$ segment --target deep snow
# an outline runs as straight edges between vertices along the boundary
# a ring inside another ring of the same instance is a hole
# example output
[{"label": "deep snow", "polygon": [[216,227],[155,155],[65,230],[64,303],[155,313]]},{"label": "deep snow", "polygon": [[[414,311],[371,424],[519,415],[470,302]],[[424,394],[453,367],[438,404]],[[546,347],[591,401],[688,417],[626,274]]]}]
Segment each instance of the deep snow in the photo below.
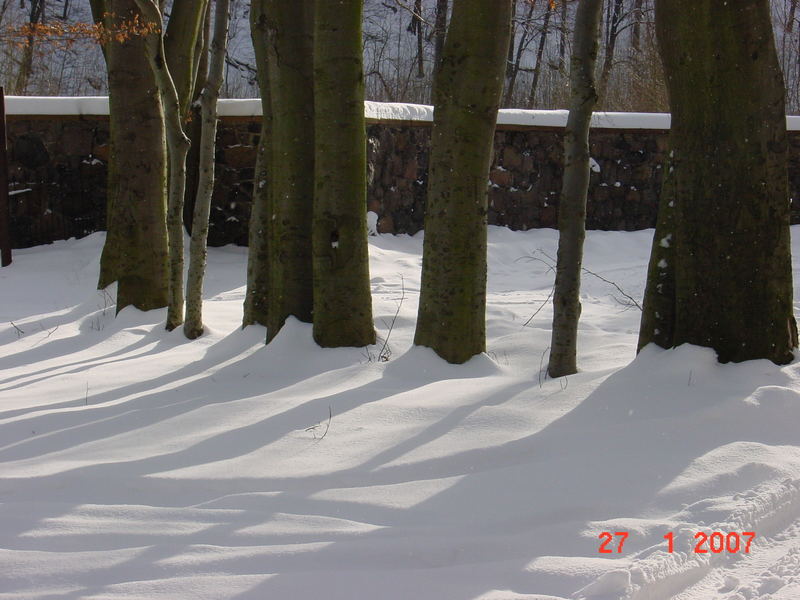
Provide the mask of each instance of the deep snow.
[{"label": "deep snow", "polygon": [[[193,342],[163,330],[164,311],[125,310],[115,319],[112,296],[94,291],[103,234],[15,252],[13,266],[0,270],[0,598],[303,598],[354,599],[576,598],[789,599],[800,595],[800,362],[780,368],[765,361],[719,366],[710,350],[692,347],[634,353],[639,314],[616,288],[589,274],[584,276],[579,375],[555,381],[543,376],[552,312],[549,302],[557,233],[550,230],[517,232],[491,227],[489,253],[488,352],[459,367],[445,364],[428,349],[411,347],[419,287],[422,235],[371,237],[371,268],[376,328],[384,341],[400,306],[387,346],[323,351],[311,342],[310,326],[292,320],[268,347],[261,327],[240,328],[246,249],[233,247],[210,249],[205,304],[207,334]],[[587,232],[586,267],[638,299],[642,296],[651,232]],[[696,531],[757,532],[750,553],[695,554],[692,539]],[[622,553],[600,554],[603,531],[629,532]],[[667,553],[666,533],[675,533],[675,553]]]}]

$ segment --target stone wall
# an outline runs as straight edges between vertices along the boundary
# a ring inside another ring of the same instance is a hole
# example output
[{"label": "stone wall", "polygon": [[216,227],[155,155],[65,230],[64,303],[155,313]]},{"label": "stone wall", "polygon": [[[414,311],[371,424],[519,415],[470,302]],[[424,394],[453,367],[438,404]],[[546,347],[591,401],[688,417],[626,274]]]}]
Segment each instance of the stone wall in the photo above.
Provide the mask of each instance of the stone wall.
[{"label": "stone wall", "polygon": [[[15,247],[25,247],[71,237],[80,237],[104,228],[106,168],[108,157],[108,121],[106,117],[8,116],[11,189],[17,191],[11,198],[12,239]],[[594,129],[589,142],[593,162],[587,211],[587,226],[592,229],[633,230],[654,227],[668,132],[648,130]],[[562,170],[562,132],[559,128],[510,126],[497,129],[493,166],[489,178],[489,222],[519,230],[556,226]],[[368,128],[368,208],[379,215],[378,230],[385,233],[414,233],[423,228],[430,126],[426,124],[369,123]],[[252,199],[254,165],[260,125],[257,119],[237,117],[222,119],[217,142],[217,182],[213,198],[209,238],[210,245],[247,244],[247,223]],[[790,132],[790,185],[792,198],[800,198],[800,132]],[[793,223],[800,222],[800,202],[792,202]]]},{"label": "stone wall", "polygon": [[[587,226],[592,229],[635,230],[654,227],[661,183],[661,167],[667,142],[667,133],[663,131],[600,129],[591,131],[590,146],[593,162],[587,208]],[[498,129],[495,138],[494,158],[489,177],[489,222],[519,230],[557,226],[557,211],[563,167],[562,131],[556,128],[518,129]],[[431,129],[423,127],[397,128],[379,124],[368,127],[369,185],[369,209],[379,214],[379,232],[413,233],[423,228],[427,172],[427,152]]]}]

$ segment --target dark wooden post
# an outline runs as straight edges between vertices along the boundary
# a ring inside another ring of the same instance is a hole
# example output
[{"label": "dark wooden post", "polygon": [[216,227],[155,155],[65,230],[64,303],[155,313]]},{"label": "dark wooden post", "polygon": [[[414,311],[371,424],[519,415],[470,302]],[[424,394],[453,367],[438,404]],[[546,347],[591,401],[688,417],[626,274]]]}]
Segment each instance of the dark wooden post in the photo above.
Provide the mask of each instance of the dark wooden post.
[{"label": "dark wooden post", "polygon": [[10,214],[8,184],[8,165],[6,135],[5,106],[5,97],[3,87],[0,87],[0,266],[4,267],[9,265],[12,261],[10,230]]}]

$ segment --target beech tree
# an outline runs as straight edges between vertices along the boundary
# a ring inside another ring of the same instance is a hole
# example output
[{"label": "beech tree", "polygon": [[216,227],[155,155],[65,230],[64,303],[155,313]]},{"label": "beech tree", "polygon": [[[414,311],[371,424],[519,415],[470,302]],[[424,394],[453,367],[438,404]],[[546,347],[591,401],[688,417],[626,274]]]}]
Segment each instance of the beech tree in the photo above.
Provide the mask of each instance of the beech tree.
[{"label": "beech tree", "polygon": [[570,109],[564,136],[564,172],[559,208],[559,239],[556,277],[553,302],[554,314],[548,372],[552,378],[577,373],[577,329],[581,311],[580,294],[580,281],[585,234],[586,204],[590,173],[589,132],[592,112],[598,98],[594,75],[598,51],[598,29],[602,11],[602,0],[584,0],[578,5],[574,33],[573,52],[570,63],[571,92]]},{"label": "beech tree", "polygon": [[485,350],[486,265],[487,235],[487,184],[497,112],[503,85],[506,58],[510,36],[511,0],[461,0],[454,5],[440,65],[435,76],[434,97],[434,122],[432,131],[420,301],[414,344],[430,347],[449,362],[460,363]]},{"label": "beech tree", "polygon": [[[108,173],[107,235],[101,258],[101,269],[98,287],[103,289],[117,280],[117,312],[130,304],[144,311],[167,306],[169,286],[168,243],[166,224],[166,157],[163,110],[154,77],[146,58],[144,37],[134,35],[121,44],[112,41],[103,47],[108,74],[110,113],[110,156]],[[112,31],[125,21],[132,21],[141,16],[134,0],[92,0],[91,4],[94,20]]]},{"label": "beech tree", "polygon": [[366,133],[364,115],[364,91],[361,24],[363,0],[344,0],[337,3],[316,1],[314,40],[315,176],[313,234],[314,312],[314,338],[321,347],[362,346],[376,343],[372,315],[366,218]]},{"label": "beech tree", "polygon": [[[181,146],[189,145],[181,129],[180,98],[177,93],[167,63],[160,6],[149,0],[91,0],[93,18],[108,31],[120,30],[127,23],[143,23],[133,35],[117,40],[113,35],[104,46],[110,89],[111,157],[109,169],[107,237],[101,261],[100,289],[118,280],[117,311],[131,304],[143,310],[168,306],[167,328],[172,329],[183,321],[183,240],[181,212],[182,202],[169,201],[165,196],[166,160],[170,160],[169,177],[170,197],[174,197],[182,176]],[[198,17],[179,7],[169,24],[173,44],[179,48],[183,45],[195,45],[200,28],[187,25],[186,21],[198,22]],[[187,60],[183,50],[176,50],[172,59],[175,73],[196,68],[196,60]],[[189,4],[194,10],[204,12],[207,0]],[[174,150],[166,154],[165,137]]]},{"label": "beech tree", "polygon": [[[145,20],[162,25],[155,31],[144,37],[146,54],[164,107],[165,136],[168,155],[168,203],[167,218],[170,274],[169,279],[169,297],[166,327],[170,331],[183,323],[184,299],[183,269],[184,265],[183,230],[183,205],[186,182],[186,163],[190,142],[183,129],[183,114],[180,97],[167,61],[162,11],[157,0],[135,0]],[[186,32],[194,32],[194,37],[183,38],[186,43],[193,46],[200,29],[185,27]],[[192,5],[197,12],[205,13],[205,2],[196,2]],[[185,19],[191,19],[191,12],[181,13]],[[174,19],[174,28],[182,27],[182,23]],[[186,61],[183,68],[188,68],[193,62]]]},{"label": "beech tree", "polygon": [[672,117],[670,151],[651,255],[638,348],[652,342],[664,348],[690,343],[714,348],[721,362],[765,358],[779,364],[791,362],[798,335],[793,315],[784,83],[775,50],[768,0],[657,0],[656,5],[656,33],[667,81]]},{"label": "beech tree", "polygon": [[201,116],[202,120],[199,165],[199,177],[197,199],[194,206],[193,228],[191,237],[190,262],[187,280],[187,292],[184,331],[187,338],[192,339],[200,336],[203,332],[202,309],[202,295],[204,274],[206,266],[209,219],[215,176],[215,156],[217,125],[218,121],[217,106],[220,89],[224,78],[224,67],[228,33],[230,0],[215,0],[214,34],[210,46],[210,56],[208,72],[201,95]]},{"label": "beech tree", "polygon": [[305,322],[312,322],[313,300],[313,282],[311,221],[313,212],[314,178],[308,174],[314,170],[313,24],[314,0],[287,2],[280,0],[268,0],[264,3],[269,40],[267,51],[272,122],[270,162],[271,183],[269,187],[270,203],[269,228],[267,232],[269,258],[268,341],[275,337],[289,315]]},{"label": "beech tree", "polygon": [[269,201],[270,179],[269,173],[272,153],[271,142],[272,129],[271,106],[267,53],[269,31],[266,14],[266,0],[252,0],[250,12],[250,27],[256,62],[258,83],[261,94],[262,118],[255,170],[252,205],[249,226],[247,276],[247,284],[243,310],[243,326],[257,323],[268,327],[269,289],[269,252],[270,206]]}]

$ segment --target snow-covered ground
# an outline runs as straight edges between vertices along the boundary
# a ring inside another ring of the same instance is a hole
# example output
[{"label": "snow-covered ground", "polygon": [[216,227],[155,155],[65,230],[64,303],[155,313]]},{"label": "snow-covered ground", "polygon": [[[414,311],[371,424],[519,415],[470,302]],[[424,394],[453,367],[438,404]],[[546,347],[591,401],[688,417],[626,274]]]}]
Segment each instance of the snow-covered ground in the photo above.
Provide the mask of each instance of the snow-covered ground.
[{"label": "snow-covered ground", "polygon": [[[639,315],[617,288],[592,275],[584,276],[579,375],[557,380],[543,376],[552,312],[548,301],[557,235],[551,230],[519,232],[490,228],[487,353],[462,366],[448,366],[427,349],[411,347],[418,296],[422,235],[371,237],[374,312],[381,343],[365,349],[323,350],[312,344],[310,326],[291,320],[271,346],[263,346],[264,328],[240,329],[246,249],[231,247],[210,250],[205,311],[209,332],[193,343],[163,329],[164,312],[126,309],[115,319],[112,296],[94,291],[103,234],[16,252],[13,266],[0,270],[0,598],[253,599],[618,599],[743,600],[800,598],[800,361],[782,368],[765,361],[719,366],[710,350],[692,347],[634,353]],[[652,231],[630,233],[590,231],[586,242],[586,267],[640,300]],[[748,531],[756,534],[749,552],[694,553],[695,533],[738,533],[743,548]],[[673,533],[673,553],[664,536]]]}]

